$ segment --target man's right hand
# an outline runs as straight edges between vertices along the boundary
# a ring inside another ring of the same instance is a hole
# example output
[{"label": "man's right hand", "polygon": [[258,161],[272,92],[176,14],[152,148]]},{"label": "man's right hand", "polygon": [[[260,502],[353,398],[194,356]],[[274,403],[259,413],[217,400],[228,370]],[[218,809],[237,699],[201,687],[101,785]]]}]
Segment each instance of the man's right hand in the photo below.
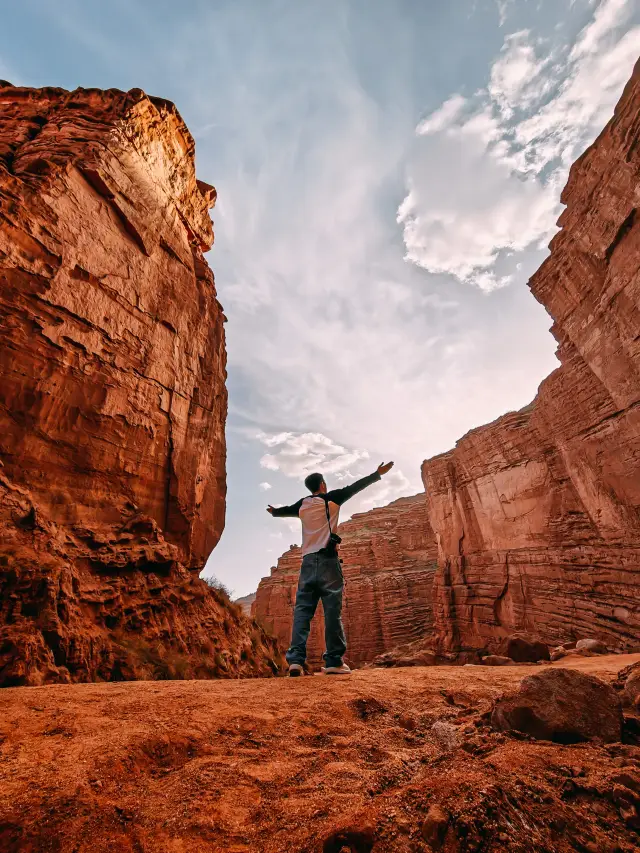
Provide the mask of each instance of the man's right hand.
[{"label": "man's right hand", "polygon": [[377,473],[382,476],[388,472],[393,466],[394,462],[393,461],[388,463],[381,463],[377,469]]}]

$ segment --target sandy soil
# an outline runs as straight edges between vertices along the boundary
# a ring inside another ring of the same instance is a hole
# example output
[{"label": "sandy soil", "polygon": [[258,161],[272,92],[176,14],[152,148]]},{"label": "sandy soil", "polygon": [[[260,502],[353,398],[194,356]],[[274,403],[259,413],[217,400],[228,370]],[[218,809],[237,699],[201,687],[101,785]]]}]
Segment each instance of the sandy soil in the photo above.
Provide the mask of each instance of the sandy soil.
[{"label": "sandy soil", "polygon": [[[56,851],[198,853],[279,853],[415,851],[628,851],[639,850],[640,838],[623,820],[611,791],[617,773],[639,773],[640,746],[630,744],[561,746],[493,733],[485,716],[492,699],[541,667],[514,667],[445,667],[358,671],[350,678],[313,677],[266,680],[112,683],[4,689],[0,694],[0,852]],[[640,659],[640,655],[611,656],[557,662],[612,680],[621,668]]]}]

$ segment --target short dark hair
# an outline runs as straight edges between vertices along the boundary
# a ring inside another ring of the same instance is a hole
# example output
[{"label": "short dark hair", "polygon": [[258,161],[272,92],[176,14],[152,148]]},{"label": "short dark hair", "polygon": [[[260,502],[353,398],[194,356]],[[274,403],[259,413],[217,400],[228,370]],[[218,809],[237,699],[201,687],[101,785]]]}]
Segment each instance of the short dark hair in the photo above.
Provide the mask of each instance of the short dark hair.
[{"label": "short dark hair", "polygon": [[312,473],[306,477],[304,482],[306,487],[312,494],[318,491],[321,485],[324,481],[324,476],[320,473]]}]

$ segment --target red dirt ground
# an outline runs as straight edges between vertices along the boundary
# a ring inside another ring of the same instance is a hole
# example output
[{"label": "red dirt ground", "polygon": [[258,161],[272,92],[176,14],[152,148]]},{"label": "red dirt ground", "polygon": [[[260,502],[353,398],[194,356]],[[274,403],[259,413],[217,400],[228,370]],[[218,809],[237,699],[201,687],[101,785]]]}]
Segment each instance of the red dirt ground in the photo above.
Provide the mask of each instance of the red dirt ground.
[{"label": "red dirt ground", "polygon": [[[358,671],[350,678],[307,677],[298,679],[107,683],[6,689],[0,692],[0,852],[54,851],[73,853],[316,853],[425,853],[429,851],[583,851],[587,853],[630,853],[639,849],[640,836],[620,814],[620,784],[640,776],[640,746],[632,744],[563,746],[493,733],[484,717],[494,698],[540,667],[441,667]],[[571,666],[609,680],[640,654],[565,660],[551,666]]]}]

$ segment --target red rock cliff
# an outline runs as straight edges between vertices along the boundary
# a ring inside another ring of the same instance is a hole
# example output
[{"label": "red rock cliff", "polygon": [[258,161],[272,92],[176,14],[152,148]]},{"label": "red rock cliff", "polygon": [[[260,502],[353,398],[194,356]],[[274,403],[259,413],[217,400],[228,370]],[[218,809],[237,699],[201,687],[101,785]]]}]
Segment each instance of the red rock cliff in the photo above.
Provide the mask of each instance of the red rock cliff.
[{"label": "red rock cliff", "polygon": [[[379,654],[432,632],[431,589],[436,559],[435,539],[428,522],[425,494],[418,494],[354,516],[338,528],[342,541],[340,552],[346,584],[344,597],[343,618],[348,645],[347,660],[357,665],[371,660]],[[299,547],[295,546],[281,556],[270,577],[261,579],[252,611],[260,623],[287,647],[291,639],[292,617],[301,559]],[[320,604],[311,628],[308,644],[308,661],[313,664],[319,663],[324,649],[324,623]]]},{"label": "red rock cliff", "polygon": [[551,243],[551,254],[529,283],[533,293],[551,314],[561,365],[541,385],[533,404],[465,435],[450,452],[424,462],[422,470],[432,524],[439,542],[439,565],[433,590],[436,631],[443,648],[478,648],[515,629],[532,631],[548,641],[595,635],[611,643],[637,645],[640,635],[640,225],[637,210],[640,194],[640,70],[637,66],[609,125],[573,167],[562,200],[567,206],[559,221],[562,229]]},{"label": "red rock cliff", "polygon": [[195,180],[193,140],[174,105],[140,92],[15,88],[2,82],[0,96],[0,684],[154,675],[139,664],[141,656],[154,660],[170,649],[184,672],[233,671],[251,629],[197,577],[223,529],[225,505],[225,425],[226,411],[224,318],[203,253],[214,239],[208,210],[215,201],[215,189]]}]

